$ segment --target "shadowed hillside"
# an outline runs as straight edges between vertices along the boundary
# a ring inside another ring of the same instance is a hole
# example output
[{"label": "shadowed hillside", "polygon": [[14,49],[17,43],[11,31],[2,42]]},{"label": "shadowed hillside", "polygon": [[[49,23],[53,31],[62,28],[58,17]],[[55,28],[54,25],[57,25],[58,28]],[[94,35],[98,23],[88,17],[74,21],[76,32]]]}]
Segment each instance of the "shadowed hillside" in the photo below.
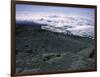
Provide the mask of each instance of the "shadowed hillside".
[{"label": "shadowed hillside", "polygon": [[[93,68],[95,67],[95,63],[94,65],[93,62],[91,58],[89,58],[89,56],[92,52],[93,48],[93,39],[87,37],[83,37],[71,35],[67,35],[60,33],[52,32],[47,30],[43,30],[39,27],[38,28],[36,27],[23,24],[17,24],[16,29],[16,71],[17,73],[34,72],[43,72],[48,71],[71,70],[85,69],[89,68]],[[37,24],[35,24],[31,23],[36,26]],[[40,24],[37,25],[41,26],[40,25]]]}]

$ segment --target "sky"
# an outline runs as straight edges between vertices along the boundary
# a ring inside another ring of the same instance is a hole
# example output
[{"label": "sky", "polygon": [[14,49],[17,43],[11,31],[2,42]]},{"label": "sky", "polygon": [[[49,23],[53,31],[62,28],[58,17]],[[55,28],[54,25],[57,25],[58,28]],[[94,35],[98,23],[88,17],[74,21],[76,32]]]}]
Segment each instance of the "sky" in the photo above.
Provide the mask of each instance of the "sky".
[{"label": "sky", "polygon": [[77,15],[84,16],[90,18],[94,18],[94,13],[95,11],[94,10],[96,9],[92,8],[84,8],[70,7],[65,7],[53,6],[49,6],[39,5],[35,5],[21,4],[16,4],[16,16],[21,16],[23,14],[34,14],[45,13],[43,14],[48,13],[56,13],[54,14],[59,13],[67,15]]}]

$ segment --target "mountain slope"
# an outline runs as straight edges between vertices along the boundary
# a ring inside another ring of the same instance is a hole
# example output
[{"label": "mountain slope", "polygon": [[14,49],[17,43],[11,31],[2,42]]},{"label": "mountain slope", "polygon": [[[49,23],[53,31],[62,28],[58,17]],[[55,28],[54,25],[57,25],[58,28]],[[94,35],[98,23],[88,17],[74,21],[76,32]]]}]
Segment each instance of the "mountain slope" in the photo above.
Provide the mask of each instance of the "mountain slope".
[{"label": "mountain slope", "polygon": [[[81,69],[94,68],[95,66],[95,64],[93,63],[91,58],[89,58],[90,53],[91,54],[93,46],[93,39],[86,37],[77,36],[66,34],[68,35],[62,34],[64,33],[53,32],[48,30],[44,30],[40,28],[35,28],[32,26],[16,26],[16,45],[16,71],[17,73],[34,72],[43,72],[52,71],[69,70],[74,70]],[[76,68],[73,68],[74,67]]]}]

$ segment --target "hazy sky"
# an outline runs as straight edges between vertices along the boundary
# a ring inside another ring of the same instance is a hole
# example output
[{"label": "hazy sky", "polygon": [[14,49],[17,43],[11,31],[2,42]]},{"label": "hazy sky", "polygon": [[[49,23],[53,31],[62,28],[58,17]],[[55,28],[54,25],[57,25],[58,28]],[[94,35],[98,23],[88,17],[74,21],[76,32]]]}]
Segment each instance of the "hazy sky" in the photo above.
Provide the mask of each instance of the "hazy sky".
[{"label": "hazy sky", "polygon": [[26,4],[28,5],[24,4],[16,4],[16,15],[27,14],[25,13],[31,14],[38,13],[36,14],[41,13],[63,13],[61,14],[70,15],[68,14],[72,15],[76,15],[85,16],[91,18],[95,17],[94,16],[94,8],[80,8],[68,7],[64,7],[54,6],[50,6],[36,5],[30,5]]}]

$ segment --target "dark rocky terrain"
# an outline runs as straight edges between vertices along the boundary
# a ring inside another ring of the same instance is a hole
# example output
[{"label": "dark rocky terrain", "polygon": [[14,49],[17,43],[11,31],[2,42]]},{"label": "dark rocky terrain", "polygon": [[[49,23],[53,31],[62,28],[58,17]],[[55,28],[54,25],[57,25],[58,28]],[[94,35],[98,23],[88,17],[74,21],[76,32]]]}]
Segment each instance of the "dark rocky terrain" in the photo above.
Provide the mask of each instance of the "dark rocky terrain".
[{"label": "dark rocky terrain", "polygon": [[[34,72],[42,72],[51,71],[68,70],[78,70],[82,69],[95,68],[95,64],[93,62],[92,58],[89,58],[89,56],[92,52],[94,46],[93,41],[93,39],[87,37],[83,37],[71,35],[67,35],[60,33],[52,32],[47,30],[43,30],[39,27],[35,27],[27,25],[21,24],[17,24],[16,29],[16,71],[17,73]],[[37,25],[40,26],[40,24]],[[33,24],[36,25],[38,24]]]}]

